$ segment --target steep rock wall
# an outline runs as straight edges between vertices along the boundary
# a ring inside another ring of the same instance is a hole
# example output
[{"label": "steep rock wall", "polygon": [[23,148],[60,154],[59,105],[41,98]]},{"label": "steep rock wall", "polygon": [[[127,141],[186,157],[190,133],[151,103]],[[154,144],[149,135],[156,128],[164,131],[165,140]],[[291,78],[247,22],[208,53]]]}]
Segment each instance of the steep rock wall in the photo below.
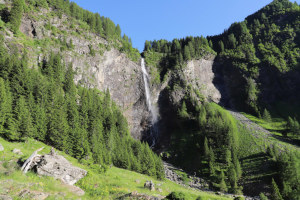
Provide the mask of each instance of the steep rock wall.
[{"label": "steep rock wall", "polygon": [[[30,60],[30,66],[37,67],[39,63],[48,58],[51,52],[62,54],[65,64],[72,63],[73,69],[76,71],[74,80],[76,84],[91,88],[96,88],[102,91],[109,89],[112,98],[122,110],[129,124],[132,136],[136,139],[142,139],[143,127],[149,116],[145,102],[142,74],[140,64],[132,61],[123,53],[113,47],[103,38],[87,31],[83,33],[79,26],[77,25],[71,29],[68,23],[70,19],[64,15],[60,18],[56,17],[49,18],[45,18],[52,10],[42,9],[35,19],[27,15],[23,17],[20,29],[31,41],[42,44],[38,48],[30,46],[26,46]],[[72,39],[73,48],[69,49],[61,50],[61,46],[57,43],[65,39],[68,44]],[[54,34],[53,31],[46,28],[47,24],[51,24],[59,32]],[[14,40],[13,34],[7,34],[6,40]],[[95,51],[95,55],[90,53],[91,48]],[[51,42],[45,43],[42,42],[50,39]]]}]

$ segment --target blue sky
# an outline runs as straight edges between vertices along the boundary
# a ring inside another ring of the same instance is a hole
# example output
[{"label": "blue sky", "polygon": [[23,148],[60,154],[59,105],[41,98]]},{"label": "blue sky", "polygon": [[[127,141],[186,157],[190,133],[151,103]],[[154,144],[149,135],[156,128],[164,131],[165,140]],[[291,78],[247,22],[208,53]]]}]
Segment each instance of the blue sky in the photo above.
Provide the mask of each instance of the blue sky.
[{"label": "blue sky", "polygon": [[[273,0],[72,0],[82,7],[93,12],[97,12],[102,16],[108,17],[117,24],[120,24],[122,32],[132,38],[133,46],[137,48],[142,52],[145,40],[153,40],[164,39],[171,40],[175,38],[182,38],[188,36],[203,36],[220,34],[234,22],[243,21],[249,15],[271,2]],[[300,0],[296,1],[300,4]]]}]

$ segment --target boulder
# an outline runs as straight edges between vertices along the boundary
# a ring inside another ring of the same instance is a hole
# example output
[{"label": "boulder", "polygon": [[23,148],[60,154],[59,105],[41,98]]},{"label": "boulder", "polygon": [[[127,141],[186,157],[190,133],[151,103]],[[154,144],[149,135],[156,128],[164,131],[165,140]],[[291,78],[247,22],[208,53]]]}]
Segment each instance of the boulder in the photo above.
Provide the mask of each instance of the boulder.
[{"label": "boulder", "polygon": [[69,191],[78,196],[83,196],[85,193],[82,189],[76,186],[72,185],[68,185]]},{"label": "boulder", "polygon": [[57,155],[53,148],[51,150],[49,154],[43,155],[39,155],[38,152],[42,150],[43,150],[43,148],[39,148],[41,149],[36,150],[25,162],[22,167],[21,170],[25,173],[31,169],[35,168],[38,175],[50,176],[60,180],[65,183],[69,185],[73,185],[79,180],[86,176],[87,173],[88,172],[78,167],[73,166],[69,161],[62,156],[61,155]]},{"label": "boulder", "polygon": [[155,184],[151,181],[146,181],[145,185],[144,183],[144,188],[147,188],[151,191],[155,191]]},{"label": "boulder", "polygon": [[17,148],[13,149],[13,151],[12,152],[18,155],[23,155],[23,154],[20,149],[15,149]]},{"label": "boulder", "polygon": [[13,200],[10,196],[6,195],[0,195],[0,200]]},{"label": "boulder", "polygon": [[37,191],[31,191],[27,189],[22,190],[19,194],[19,197],[22,199],[27,199],[40,200],[44,200],[48,198],[49,196],[49,194]]},{"label": "boulder", "polygon": [[40,161],[36,166],[37,172],[40,175],[50,176],[60,180],[69,185],[73,185],[78,181],[84,177],[85,177],[87,173],[88,172],[78,167],[73,166],[71,163],[62,156],[55,153],[54,154],[51,150],[51,153],[46,155],[41,156]]},{"label": "boulder", "polygon": [[4,151],[4,148],[0,142],[0,151]]}]

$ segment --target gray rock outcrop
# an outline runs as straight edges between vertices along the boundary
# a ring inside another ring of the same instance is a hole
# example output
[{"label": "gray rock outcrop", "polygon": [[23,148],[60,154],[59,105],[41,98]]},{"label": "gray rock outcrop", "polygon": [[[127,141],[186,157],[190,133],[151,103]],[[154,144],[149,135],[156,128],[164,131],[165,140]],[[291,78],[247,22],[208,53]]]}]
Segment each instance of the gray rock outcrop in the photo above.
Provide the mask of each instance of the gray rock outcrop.
[{"label": "gray rock outcrop", "polygon": [[4,151],[4,148],[2,144],[0,142],[0,151]]},{"label": "gray rock outcrop", "polygon": [[75,183],[87,175],[87,171],[77,167],[75,167],[67,160],[62,156],[61,155],[53,154],[46,154],[48,155],[44,155],[41,157],[41,161],[37,164],[37,174],[46,176],[50,176],[61,180],[65,183],[70,185],[74,185]]},{"label": "gray rock outcrop", "polygon": [[[78,167],[73,166],[69,161],[62,156],[56,154],[53,148],[51,149],[50,153],[45,155],[42,155],[36,154],[44,148],[41,148],[33,153],[25,162],[22,167],[22,171],[25,173],[29,170],[33,168],[36,168],[37,174],[45,176],[50,176],[60,180],[65,183],[69,185],[73,185],[78,181],[84,177],[86,176],[87,173],[88,172]],[[79,191],[80,195],[83,192]]]},{"label": "gray rock outcrop", "polygon": [[203,58],[199,60],[194,60],[190,61],[187,63],[187,67],[184,68],[183,73],[185,76],[185,80],[189,83],[195,88],[199,89],[200,93],[207,99],[216,103],[219,103],[221,98],[221,94],[218,88],[215,86],[214,81],[216,75],[213,71],[214,57],[210,58]]}]

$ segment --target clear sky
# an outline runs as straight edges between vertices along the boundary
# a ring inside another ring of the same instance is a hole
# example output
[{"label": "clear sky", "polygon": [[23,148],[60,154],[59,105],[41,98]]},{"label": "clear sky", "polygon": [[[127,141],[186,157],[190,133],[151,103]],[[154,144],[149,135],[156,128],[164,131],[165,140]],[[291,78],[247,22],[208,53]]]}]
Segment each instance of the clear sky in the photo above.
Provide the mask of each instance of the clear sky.
[{"label": "clear sky", "polygon": [[[143,50],[145,40],[155,40],[164,39],[171,40],[175,38],[182,38],[188,36],[203,36],[220,34],[234,22],[242,21],[249,15],[255,12],[273,0],[72,0],[82,7],[93,12],[97,12],[102,16],[109,17],[116,24],[120,24],[122,31],[132,39],[133,45],[141,51]],[[296,1],[300,4],[300,0]]]}]

